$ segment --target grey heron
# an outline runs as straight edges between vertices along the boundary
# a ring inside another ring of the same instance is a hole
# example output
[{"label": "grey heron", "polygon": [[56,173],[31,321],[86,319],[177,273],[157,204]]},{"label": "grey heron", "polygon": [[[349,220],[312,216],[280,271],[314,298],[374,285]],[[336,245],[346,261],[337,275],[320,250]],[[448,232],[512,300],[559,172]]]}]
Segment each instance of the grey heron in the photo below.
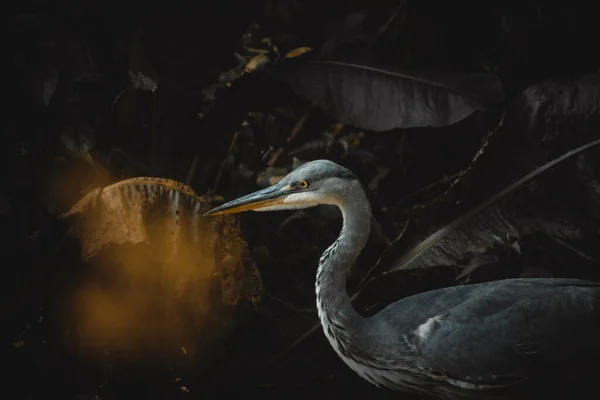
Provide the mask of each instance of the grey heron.
[{"label": "grey heron", "polygon": [[346,290],[347,274],[366,243],[371,226],[371,210],[367,196],[356,176],[346,168],[327,160],[315,160],[300,166],[274,185],[226,203],[209,211],[206,215],[231,214],[249,210],[266,211],[299,209],[324,204],[336,205],[342,211],[343,223],[339,237],[323,254],[319,261],[316,282],[316,299],[319,318],[328,341],[342,360],[359,375],[376,386],[443,398],[515,398],[537,396],[541,387],[559,388],[568,375],[585,368],[597,369],[600,352],[600,283],[578,279],[554,278],[511,279],[445,288],[413,295],[392,303],[375,315],[367,318],[360,315],[353,307]]}]

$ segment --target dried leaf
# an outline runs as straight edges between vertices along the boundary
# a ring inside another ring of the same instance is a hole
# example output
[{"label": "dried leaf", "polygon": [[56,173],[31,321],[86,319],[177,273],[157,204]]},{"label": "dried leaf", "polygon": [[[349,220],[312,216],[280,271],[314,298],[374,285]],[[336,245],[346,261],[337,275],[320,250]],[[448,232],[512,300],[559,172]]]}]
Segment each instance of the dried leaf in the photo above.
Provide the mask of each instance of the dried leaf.
[{"label": "dried leaf", "polygon": [[313,48],[305,46],[303,46],[290,51],[289,52],[285,54],[285,58],[294,58],[311,51],[313,50]]},{"label": "dried leaf", "polygon": [[259,54],[259,55],[252,57],[248,63],[246,64],[245,71],[246,73],[250,73],[265,65],[270,62],[270,61],[269,57],[263,54]]},{"label": "dried leaf", "polygon": [[300,60],[280,63],[270,71],[277,77],[291,86],[295,93],[305,98],[331,115],[340,122],[375,131],[385,131],[399,127],[407,128],[416,127],[437,127],[451,125],[467,117],[477,110],[482,110],[492,103],[503,101],[504,95],[499,79],[494,74],[469,74],[411,71],[405,70],[395,67],[379,66],[374,63],[358,63],[338,61],[319,61],[299,62]]}]

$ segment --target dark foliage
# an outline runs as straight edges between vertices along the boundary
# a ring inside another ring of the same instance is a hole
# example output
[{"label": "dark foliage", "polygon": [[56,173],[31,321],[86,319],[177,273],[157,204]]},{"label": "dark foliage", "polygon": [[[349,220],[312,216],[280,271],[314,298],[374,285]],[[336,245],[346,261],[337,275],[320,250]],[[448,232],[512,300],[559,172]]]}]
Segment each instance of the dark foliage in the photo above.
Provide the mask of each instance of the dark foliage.
[{"label": "dark foliage", "polygon": [[[5,398],[41,399],[49,396],[77,399],[229,398],[252,395],[277,398],[316,396],[398,398],[395,394],[373,388],[342,364],[321,334],[305,335],[318,322],[314,305],[314,275],[319,254],[336,238],[341,222],[339,211],[326,206],[295,212],[241,214],[239,221],[247,249],[238,256],[217,255],[223,263],[255,263],[265,290],[257,305],[248,297],[230,307],[216,304],[204,331],[197,337],[198,355],[188,354],[177,346],[144,356],[86,355],[78,343],[78,327],[72,318],[73,294],[94,268],[81,260],[81,245],[68,234],[73,223],[57,218],[90,191],[133,177],[154,176],[186,183],[214,205],[272,183],[306,160],[326,157],[352,169],[363,182],[373,207],[373,232],[347,286],[352,292],[375,265],[354,304],[361,313],[370,314],[398,298],[438,287],[517,276],[568,276],[600,279],[598,147],[590,148],[539,174],[458,226],[450,224],[520,178],[571,150],[597,139],[600,126],[600,57],[595,49],[600,30],[593,10],[530,3],[514,6],[498,1],[460,7],[450,2],[413,1],[345,2],[266,0],[259,2],[19,2],[4,23],[9,65],[4,93],[9,105],[0,150],[3,186],[0,192],[0,264],[2,268],[2,358],[8,371]],[[447,236],[407,265],[397,260],[434,232],[450,225]],[[206,284],[218,293],[230,277],[219,275]],[[110,287],[110,272],[97,279]]]}]

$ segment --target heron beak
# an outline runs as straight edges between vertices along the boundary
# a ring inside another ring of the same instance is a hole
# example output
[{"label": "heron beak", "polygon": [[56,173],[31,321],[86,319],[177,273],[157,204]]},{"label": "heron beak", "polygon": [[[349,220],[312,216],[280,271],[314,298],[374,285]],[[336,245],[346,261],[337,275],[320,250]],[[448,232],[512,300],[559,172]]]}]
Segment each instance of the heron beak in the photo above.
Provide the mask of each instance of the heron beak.
[{"label": "heron beak", "polygon": [[251,210],[255,210],[263,207],[277,205],[283,203],[288,194],[293,193],[293,189],[288,185],[283,186],[278,184],[274,185],[226,203],[211,210],[205,213],[204,216],[227,215]]}]

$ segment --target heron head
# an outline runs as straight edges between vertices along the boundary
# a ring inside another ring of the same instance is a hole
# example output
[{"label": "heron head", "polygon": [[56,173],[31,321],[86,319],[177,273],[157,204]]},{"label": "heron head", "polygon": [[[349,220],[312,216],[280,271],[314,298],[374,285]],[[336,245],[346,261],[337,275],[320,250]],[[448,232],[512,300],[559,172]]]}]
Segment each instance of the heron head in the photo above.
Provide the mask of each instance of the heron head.
[{"label": "heron head", "polygon": [[266,188],[226,203],[207,212],[205,216],[232,214],[250,210],[257,211],[270,211],[299,209],[311,207],[321,204],[327,204],[340,205],[344,198],[352,195],[353,189],[360,186],[357,177],[349,170],[333,162],[326,160],[316,160],[304,164],[291,172],[277,183]]}]

